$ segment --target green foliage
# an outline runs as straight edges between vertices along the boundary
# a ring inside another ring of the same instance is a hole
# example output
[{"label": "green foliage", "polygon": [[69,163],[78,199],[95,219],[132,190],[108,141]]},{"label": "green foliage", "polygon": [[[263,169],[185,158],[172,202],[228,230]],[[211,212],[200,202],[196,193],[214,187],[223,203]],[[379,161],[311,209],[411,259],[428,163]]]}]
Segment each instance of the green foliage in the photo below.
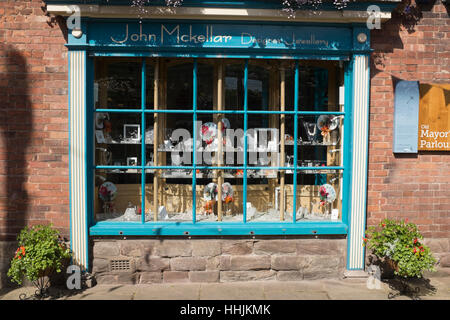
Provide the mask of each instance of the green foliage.
[{"label": "green foliage", "polygon": [[372,227],[368,228],[364,241],[369,249],[371,249],[374,255],[381,259],[391,259],[396,267],[395,274],[404,277],[422,277],[425,270],[431,271],[435,271],[434,266],[437,260],[433,257],[429,248],[420,242],[423,238],[415,224],[395,220],[385,219],[376,227]]},{"label": "green foliage", "polygon": [[26,227],[22,230],[18,236],[19,247],[14,257],[11,261],[11,266],[7,274],[14,283],[22,284],[24,276],[31,281],[35,281],[40,277],[55,271],[59,273],[63,265],[64,261],[70,259],[71,255],[70,249],[66,247],[60,236],[58,231],[52,228],[52,226],[38,225],[30,228]]}]

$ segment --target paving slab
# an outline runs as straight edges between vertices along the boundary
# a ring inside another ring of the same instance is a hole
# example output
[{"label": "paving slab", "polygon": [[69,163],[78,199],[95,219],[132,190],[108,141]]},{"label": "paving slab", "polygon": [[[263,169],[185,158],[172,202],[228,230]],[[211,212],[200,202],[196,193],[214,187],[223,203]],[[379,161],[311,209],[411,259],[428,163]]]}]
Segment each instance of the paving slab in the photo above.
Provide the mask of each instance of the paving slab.
[{"label": "paving slab", "polygon": [[281,282],[283,281],[265,282],[263,287],[267,290],[275,290],[280,289],[284,290],[307,291],[323,291],[323,286],[321,280],[305,280],[301,281],[291,281]]},{"label": "paving slab", "polygon": [[61,300],[132,300],[137,289],[137,286],[133,285],[98,285],[91,288],[84,290],[77,294],[66,297],[62,297]]},{"label": "paving slab", "polygon": [[136,285],[136,289],[135,294],[133,298],[135,300],[199,300],[200,284],[179,284],[156,284]]},{"label": "paving slab", "polygon": [[306,291],[286,290],[284,291],[280,289],[278,290],[272,290],[265,292],[265,296],[267,300],[330,300],[330,298],[327,293],[328,292],[322,291]]},{"label": "paving slab", "polygon": [[284,282],[268,282],[264,283],[264,294],[266,299],[271,300],[328,300],[329,298],[326,292],[323,288],[321,281],[312,281],[304,280],[306,281]]},{"label": "paving slab", "polygon": [[326,280],[322,281],[323,286],[331,300],[383,300],[388,299],[388,291],[387,285],[381,282],[380,281],[379,286],[374,286],[371,290],[366,283],[367,279],[363,281],[357,281],[353,280],[351,281],[347,280]]},{"label": "paving slab", "polygon": [[266,299],[264,295],[264,283],[255,281],[255,282],[224,283],[216,283],[202,284],[201,286],[199,299],[202,300],[262,300]]}]

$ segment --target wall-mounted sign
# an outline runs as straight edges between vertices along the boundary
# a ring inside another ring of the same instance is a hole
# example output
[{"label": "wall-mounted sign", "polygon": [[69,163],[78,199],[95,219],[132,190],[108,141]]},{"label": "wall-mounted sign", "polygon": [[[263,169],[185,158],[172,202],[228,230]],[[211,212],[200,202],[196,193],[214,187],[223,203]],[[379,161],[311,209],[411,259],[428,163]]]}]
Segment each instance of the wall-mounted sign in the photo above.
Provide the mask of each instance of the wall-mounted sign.
[{"label": "wall-mounted sign", "polygon": [[406,81],[402,80],[397,83],[395,89],[394,108],[394,128],[393,153],[417,153],[418,122],[419,104],[419,82],[415,81]]},{"label": "wall-mounted sign", "polygon": [[418,150],[427,151],[450,151],[450,84],[420,84],[419,132],[418,139]]},{"label": "wall-mounted sign", "polygon": [[231,49],[280,50],[286,51],[305,50],[325,50],[330,51],[351,50],[353,45],[353,29],[348,27],[329,27],[298,25],[286,25],[238,23],[214,23],[192,22],[187,23],[155,22],[90,22],[88,26],[88,45],[93,46],[122,47],[150,47],[160,50],[175,48],[180,49],[184,48]]}]

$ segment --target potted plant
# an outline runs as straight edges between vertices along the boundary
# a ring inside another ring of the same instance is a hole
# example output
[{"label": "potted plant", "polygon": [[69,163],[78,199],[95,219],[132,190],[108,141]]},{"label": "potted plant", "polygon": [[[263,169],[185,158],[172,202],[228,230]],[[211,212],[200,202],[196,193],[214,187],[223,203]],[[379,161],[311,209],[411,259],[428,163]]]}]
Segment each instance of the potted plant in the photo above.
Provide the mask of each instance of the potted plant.
[{"label": "potted plant", "polygon": [[21,285],[25,278],[32,282],[38,289],[36,295],[43,295],[49,287],[49,279],[55,272],[60,273],[65,265],[70,261],[71,255],[70,250],[63,241],[57,230],[53,229],[51,225],[37,225],[32,227],[25,227],[18,236],[18,248],[11,262],[11,266],[7,273],[8,277],[14,282]]},{"label": "potted plant", "polygon": [[391,268],[394,275],[404,278],[423,278],[423,271],[435,271],[436,260],[432,255],[430,249],[421,242],[423,238],[415,224],[402,220],[400,221],[388,219],[384,219],[377,227],[369,227],[364,238],[364,243],[381,262],[384,268]]}]

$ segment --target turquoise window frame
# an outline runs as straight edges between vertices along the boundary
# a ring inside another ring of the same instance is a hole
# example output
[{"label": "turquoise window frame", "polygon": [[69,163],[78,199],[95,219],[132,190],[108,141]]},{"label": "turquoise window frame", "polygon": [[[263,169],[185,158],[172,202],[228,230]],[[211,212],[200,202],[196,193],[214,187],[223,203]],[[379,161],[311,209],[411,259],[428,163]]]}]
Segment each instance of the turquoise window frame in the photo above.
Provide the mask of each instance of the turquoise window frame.
[{"label": "turquoise window frame", "polygon": [[[94,222],[93,198],[94,174],[96,169],[136,169],[136,166],[95,166],[93,157],[93,125],[87,125],[86,131],[87,177],[88,215],[89,234],[97,236],[192,236],[251,235],[344,235],[348,233],[351,174],[352,102],[352,59],[344,62],[345,74],[344,78],[345,92],[345,102],[343,111],[298,111],[299,69],[299,60],[295,59],[294,111],[278,111],[248,110],[247,105],[248,63],[249,59],[245,57],[244,82],[244,110],[197,110],[197,58],[193,58],[194,62],[193,73],[193,108],[189,110],[161,110],[146,109],[146,62],[149,57],[141,57],[141,109],[94,109],[92,91],[94,79],[93,60],[95,55],[88,55],[86,64],[87,76],[86,86],[87,100],[86,124],[93,124],[93,115],[97,112],[122,113],[136,113],[141,115],[141,132],[145,132],[146,114],[162,113],[167,114],[192,114],[194,124],[198,114],[241,114],[244,118],[244,132],[247,132],[248,114],[285,114],[294,116],[294,142],[298,137],[298,116],[327,114],[336,115],[342,115],[345,127],[343,147],[344,153],[342,166],[323,166],[320,170],[337,170],[342,171],[343,187],[343,199],[341,221],[296,221],[296,196],[293,197],[293,218],[291,222],[247,222],[246,206],[243,206],[243,220],[239,222],[196,222],[196,209],[193,205],[192,222],[145,222],[145,192],[142,192],[141,210],[141,222],[114,222],[102,221]],[[193,165],[175,167],[193,170],[192,181],[192,190],[196,190],[196,169],[240,169],[244,170],[243,181],[243,203],[246,203],[247,195],[247,136],[244,135],[244,166],[225,167],[198,166],[196,162],[196,152],[193,152]],[[297,174],[304,170],[311,170],[311,167],[297,167],[298,150],[294,147],[294,167],[252,167],[252,169],[293,170],[293,181],[294,195],[297,190]],[[141,172],[141,190],[145,190],[145,183],[146,169],[173,169],[173,166],[146,166],[145,138],[141,141],[141,164],[138,168]],[[193,191],[193,201],[196,202],[196,193]],[[193,134],[196,141],[196,129]],[[113,53],[104,55],[117,56]]]}]

